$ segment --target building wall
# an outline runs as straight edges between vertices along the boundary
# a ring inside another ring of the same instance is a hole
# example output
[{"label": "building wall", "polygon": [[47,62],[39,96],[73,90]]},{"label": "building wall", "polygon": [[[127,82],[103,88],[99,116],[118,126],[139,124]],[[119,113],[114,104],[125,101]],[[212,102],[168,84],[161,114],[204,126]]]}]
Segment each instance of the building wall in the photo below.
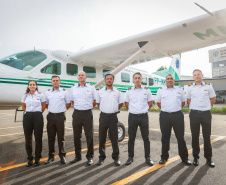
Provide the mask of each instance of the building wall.
[{"label": "building wall", "polygon": [[[215,78],[219,78],[226,77],[226,47],[222,47],[213,50],[209,50],[209,61],[212,65],[212,77]],[[216,92],[216,94],[221,96],[225,98],[226,98],[226,82],[217,82],[212,84],[214,89]]]}]

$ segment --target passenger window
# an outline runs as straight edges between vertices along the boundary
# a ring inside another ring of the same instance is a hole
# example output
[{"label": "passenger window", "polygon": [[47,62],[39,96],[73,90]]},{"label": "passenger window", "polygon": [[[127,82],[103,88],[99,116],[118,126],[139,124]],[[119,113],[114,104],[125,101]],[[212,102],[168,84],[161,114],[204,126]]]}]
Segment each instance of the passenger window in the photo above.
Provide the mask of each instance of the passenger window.
[{"label": "passenger window", "polygon": [[76,76],[77,76],[78,72],[78,65],[74,64],[70,64],[68,63],[66,67],[66,71],[67,75]]},{"label": "passenger window", "polygon": [[126,82],[129,83],[130,81],[130,74],[126,73],[121,73],[121,80],[122,82]]},{"label": "passenger window", "polygon": [[147,85],[147,79],[148,78],[144,77],[141,83],[143,85]]},{"label": "passenger window", "polygon": [[149,86],[153,86],[154,85],[154,81],[153,78],[149,78]]},{"label": "passenger window", "polygon": [[61,63],[54,60],[53,61],[43,68],[41,69],[41,73],[52,74],[60,75],[61,73]]},{"label": "passenger window", "polygon": [[103,76],[104,78],[106,74],[109,74],[113,71],[111,70],[103,70]]},{"label": "passenger window", "polygon": [[84,65],[83,70],[86,74],[87,77],[90,78],[96,78],[96,69],[92,67],[86,66],[85,67]]}]

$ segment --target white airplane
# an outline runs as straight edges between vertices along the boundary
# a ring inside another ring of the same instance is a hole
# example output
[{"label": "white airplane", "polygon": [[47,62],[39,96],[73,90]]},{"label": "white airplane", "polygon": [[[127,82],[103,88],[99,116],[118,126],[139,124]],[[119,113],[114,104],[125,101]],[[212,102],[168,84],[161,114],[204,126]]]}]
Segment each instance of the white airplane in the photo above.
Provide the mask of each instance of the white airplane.
[{"label": "white airplane", "polygon": [[[87,83],[94,83],[96,88],[104,83],[103,75],[110,72],[114,75],[116,75],[115,86],[124,91],[132,85],[131,73],[135,70],[131,68],[126,68],[127,66],[177,54],[196,49],[212,45],[226,43],[226,9],[213,12],[200,16],[170,25],[113,42],[75,53],[61,50],[54,51],[44,50],[26,51],[9,56],[0,60],[0,105],[2,109],[11,108],[20,106],[20,102],[21,98],[25,92],[28,80],[35,79],[38,83],[39,91],[44,92],[51,87],[51,75],[59,75],[61,79],[61,87],[69,88],[77,82],[76,74],[80,71],[85,71],[87,75]],[[164,85],[164,78],[159,77],[160,73],[149,74],[141,71],[144,77],[143,84],[148,86],[154,95],[160,86]],[[174,59],[173,57],[174,65],[169,68],[168,72],[174,75],[176,80],[179,80],[180,58]]]}]

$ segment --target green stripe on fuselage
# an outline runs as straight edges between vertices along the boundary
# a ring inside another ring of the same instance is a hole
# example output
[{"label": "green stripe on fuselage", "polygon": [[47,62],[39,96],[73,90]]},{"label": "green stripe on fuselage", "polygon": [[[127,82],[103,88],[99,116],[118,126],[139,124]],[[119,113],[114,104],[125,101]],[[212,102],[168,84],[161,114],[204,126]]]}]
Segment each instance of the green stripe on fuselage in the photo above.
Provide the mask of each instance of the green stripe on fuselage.
[{"label": "green stripe on fuselage", "polygon": [[[52,87],[51,80],[52,79],[44,79],[49,81],[47,81],[37,80],[37,78],[31,79],[24,79],[6,78],[0,78],[0,83],[10,84],[14,84],[27,85],[29,80],[36,80],[38,84],[38,86],[43,86]],[[61,80],[61,84],[60,86],[64,88],[70,88],[76,83],[78,83],[78,81],[68,80]],[[129,88],[133,86],[129,85],[126,85],[114,84],[113,86],[117,88],[122,92],[126,92],[128,89]],[[157,92],[157,90],[161,87],[148,87],[148,88],[152,93],[154,96]],[[97,84],[94,82],[86,82],[88,83]],[[106,85],[103,85],[100,87],[104,87]]]}]

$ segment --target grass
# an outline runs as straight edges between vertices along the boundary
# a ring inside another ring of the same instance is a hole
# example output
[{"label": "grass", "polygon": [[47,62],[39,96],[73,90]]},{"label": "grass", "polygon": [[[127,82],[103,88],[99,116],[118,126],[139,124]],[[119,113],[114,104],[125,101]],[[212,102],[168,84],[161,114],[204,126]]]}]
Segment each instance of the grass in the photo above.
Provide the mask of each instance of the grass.
[{"label": "grass", "polygon": [[[212,107],[211,109],[211,113],[216,114],[226,114],[226,107],[219,108],[215,107]],[[148,111],[155,112],[160,112],[161,110],[157,107],[153,107]],[[182,112],[187,113],[189,113],[189,108],[188,107],[184,107],[183,109],[182,107]],[[127,110],[125,106],[124,106],[119,110]]]},{"label": "grass", "polygon": [[212,107],[211,110],[212,113],[217,113],[220,114],[218,113],[222,114],[226,114],[226,107],[219,108],[215,107]]}]

